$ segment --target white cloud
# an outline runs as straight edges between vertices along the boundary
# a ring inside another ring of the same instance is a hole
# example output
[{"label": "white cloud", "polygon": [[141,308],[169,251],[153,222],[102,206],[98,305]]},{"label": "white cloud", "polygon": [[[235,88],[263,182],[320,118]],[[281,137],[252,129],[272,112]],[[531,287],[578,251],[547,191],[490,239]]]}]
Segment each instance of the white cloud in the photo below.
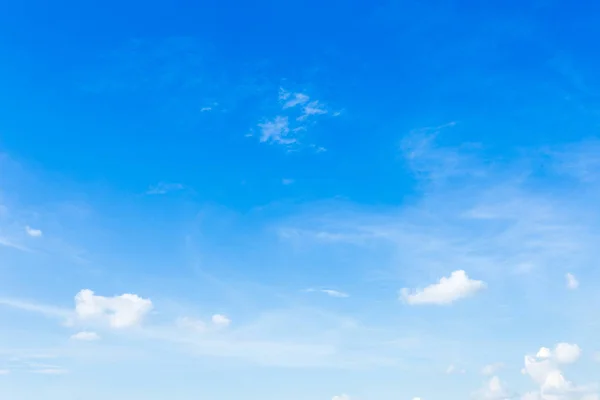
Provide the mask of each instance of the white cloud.
[{"label": "white cloud", "polygon": [[557,362],[563,364],[568,364],[573,363],[579,359],[581,355],[581,348],[576,344],[560,343],[555,346],[554,355]]},{"label": "white cloud", "polygon": [[7,369],[0,369],[0,375],[6,375],[10,374],[11,371]]},{"label": "white cloud", "polygon": [[539,390],[526,394],[522,399],[531,400],[535,399],[546,400],[580,400],[593,398],[598,395],[594,386],[577,386],[572,382],[567,380],[560,369],[559,364],[573,363],[578,359],[581,353],[579,346],[565,343],[558,343],[553,352],[546,348],[541,348],[538,352],[536,356],[525,356],[525,365],[522,372],[527,375],[539,386]]},{"label": "white cloud", "polygon": [[42,231],[38,229],[34,229],[29,226],[26,226],[25,229],[27,234],[32,237],[40,237],[44,234],[43,233]]},{"label": "white cloud", "polygon": [[160,182],[155,185],[150,187],[146,192],[147,195],[162,195],[167,193],[184,189],[184,185],[179,183],[172,183]]},{"label": "white cloud", "polygon": [[214,325],[218,327],[226,327],[230,325],[231,321],[227,316],[220,314],[216,314],[212,316],[211,320]]},{"label": "white cloud", "polygon": [[75,340],[84,341],[95,341],[100,339],[100,337],[97,333],[93,332],[86,331],[82,331],[75,334],[71,336],[71,339]]},{"label": "white cloud", "polygon": [[[272,143],[287,146],[301,147],[300,134],[305,133],[308,129],[315,121],[315,117],[328,113],[326,106],[318,100],[311,100],[310,96],[304,93],[298,92],[293,93],[288,91],[283,88],[279,88],[279,109],[276,116],[269,116],[262,122],[257,125],[260,130],[260,136],[259,141],[263,143]],[[322,147],[307,143],[306,146],[314,148],[319,152]]]},{"label": "white cloud", "polygon": [[514,398],[514,394],[510,393],[508,390],[497,376],[493,376],[489,381],[484,388],[477,393],[475,397],[482,400],[506,400]]},{"label": "white cloud", "polygon": [[270,142],[280,144],[292,144],[296,142],[296,139],[288,136],[290,132],[289,124],[287,116],[277,116],[272,120],[258,124],[261,130],[260,142]]},{"label": "white cloud", "polygon": [[322,289],[321,292],[326,294],[330,296],[330,297],[345,298],[349,297],[349,294],[340,291],[329,289]]},{"label": "white cloud", "polygon": [[427,304],[451,304],[457,300],[471,296],[478,292],[487,286],[484,282],[470,279],[464,270],[459,270],[451,273],[450,277],[442,277],[438,283],[430,285],[421,290],[417,289],[412,291],[407,288],[401,289],[401,298],[408,304],[414,305]]},{"label": "white cloud", "polygon": [[568,273],[564,276],[566,277],[566,282],[567,288],[573,290],[578,288],[579,286],[579,282],[576,278],[575,276],[570,273]]},{"label": "white cloud", "polygon": [[299,121],[305,120],[311,116],[327,114],[327,111],[324,106],[317,101],[312,101],[303,107],[303,111],[301,115],[296,119]]},{"label": "white cloud", "polygon": [[304,104],[308,102],[310,98],[306,94],[300,93],[295,93],[293,94],[288,94],[288,95],[285,102],[283,106],[283,109],[291,108],[300,105]]},{"label": "white cloud", "polygon": [[111,297],[96,296],[92,290],[84,289],[75,296],[75,301],[76,305],[75,310],[77,316],[83,320],[95,319],[108,321],[109,325],[114,328],[125,328],[139,325],[143,319],[153,308],[152,302],[148,299],[144,299],[134,294],[127,294]]},{"label": "white cloud", "polygon": [[484,375],[488,376],[496,374],[498,371],[504,367],[504,363],[493,363],[495,364],[490,364],[483,367],[481,373]]}]

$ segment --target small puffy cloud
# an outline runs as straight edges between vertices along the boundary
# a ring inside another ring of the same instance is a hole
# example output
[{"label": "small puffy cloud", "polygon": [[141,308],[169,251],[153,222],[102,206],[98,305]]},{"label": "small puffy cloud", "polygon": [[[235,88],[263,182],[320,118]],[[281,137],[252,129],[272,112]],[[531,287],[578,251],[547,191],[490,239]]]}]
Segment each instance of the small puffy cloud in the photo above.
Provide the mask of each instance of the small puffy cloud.
[{"label": "small puffy cloud", "polygon": [[543,347],[537,352],[536,356],[537,358],[544,359],[550,358],[552,353],[550,349],[545,347]]},{"label": "small puffy cloud", "polygon": [[26,226],[25,229],[26,233],[31,237],[36,237],[34,238],[40,237],[44,234],[43,233],[41,230],[32,228],[30,226]]},{"label": "small puffy cloud", "polygon": [[72,341],[73,340],[84,341],[95,341],[100,339],[100,337],[97,333],[93,332],[86,331],[82,331],[75,334],[71,336]]},{"label": "small puffy cloud", "polygon": [[155,185],[150,187],[146,192],[147,195],[161,195],[166,194],[170,192],[178,191],[184,189],[184,185],[177,183],[172,183],[160,182]]},{"label": "small puffy cloud", "polygon": [[483,367],[481,372],[483,375],[490,376],[496,374],[504,365],[501,363],[493,363],[495,364],[490,364]]},{"label": "small puffy cloud", "polygon": [[219,314],[216,314],[212,316],[211,320],[214,325],[218,327],[226,327],[230,325],[231,321],[227,316]]},{"label": "small puffy cloud", "polygon": [[575,276],[570,273],[567,273],[565,276],[566,280],[566,284],[568,289],[573,290],[577,289],[579,286],[579,282],[576,278]]},{"label": "small puffy cloud", "polygon": [[430,285],[421,290],[417,289],[412,291],[407,288],[401,289],[401,297],[404,302],[411,305],[432,304],[443,305],[450,304],[460,299],[468,297],[473,295],[486,287],[486,284],[482,281],[474,280],[469,278],[464,270],[459,270],[451,273],[450,277],[442,277],[438,283]]},{"label": "small puffy cloud", "polygon": [[557,362],[563,364],[568,364],[573,363],[578,360],[581,355],[581,348],[576,344],[560,343],[556,345],[554,353]]},{"label": "small puffy cloud", "polygon": [[153,306],[152,302],[148,299],[142,298],[134,294],[125,294],[112,297],[96,296],[92,290],[84,289],[75,296],[75,301],[76,305],[75,310],[77,317],[83,320],[106,320],[111,328],[126,328],[139,325],[145,316],[152,310]]}]

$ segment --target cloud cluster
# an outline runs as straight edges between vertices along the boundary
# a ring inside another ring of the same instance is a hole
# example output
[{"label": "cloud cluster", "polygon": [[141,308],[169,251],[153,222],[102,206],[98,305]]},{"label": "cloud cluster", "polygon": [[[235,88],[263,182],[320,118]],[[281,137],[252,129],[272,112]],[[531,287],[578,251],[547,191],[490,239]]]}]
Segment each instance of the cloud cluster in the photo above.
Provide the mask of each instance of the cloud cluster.
[{"label": "cloud cluster", "polygon": [[540,348],[536,355],[526,355],[524,361],[523,374],[529,376],[540,389],[528,393],[523,396],[523,400],[594,400],[598,399],[597,387],[593,385],[579,386],[566,379],[561,369],[561,365],[571,364],[577,361],[581,355],[581,349],[577,344],[560,343],[555,346],[554,350],[544,347]]},{"label": "cloud cluster", "polygon": [[[301,144],[300,135],[305,132],[314,121],[316,117],[325,115],[331,113],[324,104],[317,100],[313,100],[307,94],[299,92],[291,92],[280,87],[279,94],[279,114],[271,118],[266,119],[257,125],[260,133],[259,137],[259,141],[263,143],[272,143],[286,146],[288,147],[293,146],[297,147]],[[311,144],[310,146],[318,151],[323,151],[324,149]],[[336,112],[331,115],[338,115]]]}]

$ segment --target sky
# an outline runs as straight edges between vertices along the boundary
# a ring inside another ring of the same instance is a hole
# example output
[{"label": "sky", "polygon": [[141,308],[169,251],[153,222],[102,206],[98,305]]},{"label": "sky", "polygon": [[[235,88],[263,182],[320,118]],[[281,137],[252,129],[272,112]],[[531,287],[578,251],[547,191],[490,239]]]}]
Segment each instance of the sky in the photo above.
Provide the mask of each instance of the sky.
[{"label": "sky", "polygon": [[600,389],[600,273],[597,250],[600,237],[600,70],[598,2],[553,0],[476,2],[467,0],[281,1],[56,1],[24,0],[0,4],[0,398],[10,400],[232,399],[251,400],[599,400]]}]

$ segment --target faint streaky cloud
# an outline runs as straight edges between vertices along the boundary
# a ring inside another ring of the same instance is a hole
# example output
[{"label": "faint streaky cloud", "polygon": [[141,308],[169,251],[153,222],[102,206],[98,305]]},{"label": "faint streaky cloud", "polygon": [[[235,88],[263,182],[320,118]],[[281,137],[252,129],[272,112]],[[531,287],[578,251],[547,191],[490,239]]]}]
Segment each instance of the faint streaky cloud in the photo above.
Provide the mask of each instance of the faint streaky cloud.
[{"label": "faint streaky cloud", "polygon": [[206,324],[202,321],[194,318],[188,317],[182,317],[176,320],[176,324],[179,328],[193,331],[199,333],[205,332],[207,329]]},{"label": "faint streaky cloud", "polygon": [[200,112],[208,112],[212,110],[212,107],[202,107],[200,110]]},{"label": "faint streaky cloud", "polygon": [[96,341],[100,339],[100,337],[97,333],[93,332],[86,331],[82,331],[75,334],[71,336],[72,341],[73,340],[84,341]]},{"label": "faint streaky cloud", "polygon": [[290,99],[288,95],[288,100],[284,103],[283,108],[284,109],[290,108],[295,106],[304,104],[308,102],[310,98],[306,94],[300,93],[294,93],[291,97]]},{"label": "faint streaky cloud", "polygon": [[[299,135],[307,131],[309,127],[313,125],[316,116],[328,114],[327,107],[321,102],[317,100],[311,100],[310,96],[304,93],[298,92],[290,92],[283,88],[279,88],[279,101],[277,115],[268,117],[258,124],[260,131],[260,142],[265,143],[273,143],[288,146],[292,145],[296,146],[300,145]],[[306,143],[306,146],[315,147],[315,145]]]},{"label": "faint streaky cloud", "polygon": [[504,365],[501,363],[492,363],[494,364],[490,364],[483,367],[481,373],[484,375],[488,376],[496,374]]},{"label": "faint streaky cloud", "polygon": [[459,368],[453,364],[450,364],[446,370],[446,374],[465,374],[466,372],[466,370],[461,368]]},{"label": "faint streaky cloud", "polygon": [[155,185],[150,187],[146,192],[147,195],[160,195],[184,189],[184,185],[177,183],[170,183],[160,182]]},{"label": "faint streaky cloud", "polygon": [[306,119],[311,116],[316,115],[320,115],[327,114],[327,111],[324,106],[317,101],[312,101],[303,107],[303,111],[301,116],[297,117],[298,122]]},{"label": "faint streaky cloud", "polygon": [[579,286],[579,282],[576,278],[575,276],[570,273],[567,273],[565,276],[566,280],[566,284],[568,289],[573,290],[577,289]]},{"label": "faint streaky cloud", "polygon": [[0,237],[0,246],[2,246],[12,248],[21,251],[31,253],[34,251],[29,248],[25,246],[23,246],[12,241],[4,237]]},{"label": "faint streaky cloud", "polygon": [[287,144],[287,145],[295,143],[296,139],[289,137],[287,137],[290,132],[288,118],[287,116],[277,116],[272,120],[259,124],[258,125],[261,130],[260,142],[270,142],[280,144]]},{"label": "faint streaky cloud", "polygon": [[26,226],[25,229],[26,232],[29,236],[34,237],[40,237],[44,234],[43,233],[41,230],[32,228],[30,226]]},{"label": "faint streaky cloud", "polygon": [[347,293],[336,290],[330,289],[319,289],[311,288],[306,290],[306,292],[317,292],[326,294],[331,297],[342,298],[347,298],[351,296]]},{"label": "faint streaky cloud", "polygon": [[6,375],[10,374],[11,371],[7,369],[0,369],[0,375]]},{"label": "faint streaky cloud", "polygon": [[290,185],[294,183],[294,180],[292,179],[284,179],[286,178],[282,179],[282,184],[285,185]]},{"label": "faint streaky cloud", "polygon": [[68,310],[57,307],[28,302],[14,299],[0,298],[0,305],[12,308],[30,312],[38,313],[50,318],[55,318],[66,319],[72,316],[72,313]]},{"label": "faint streaky cloud", "polygon": [[333,396],[332,400],[351,400],[350,396],[345,394],[341,394],[343,395],[339,395]]},{"label": "faint streaky cloud", "polygon": [[42,369],[34,370],[30,371],[33,373],[47,375],[63,375],[68,373],[68,370],[61,368],[45,368],[47,369]]},{"label": "faint streaky cloud", "polygon": [[450,277],[442,277],[438,283],[429,285],[423,289],[411,290],[405,287],[401,291],[401,297],[403,301],[410,305],[433,304],[442,305],[451,304],[457,300],[471,296],[478,292],[487,286],[483,281],[473,280],[469,278],[464,270],[459,270],[451,273]]}]

